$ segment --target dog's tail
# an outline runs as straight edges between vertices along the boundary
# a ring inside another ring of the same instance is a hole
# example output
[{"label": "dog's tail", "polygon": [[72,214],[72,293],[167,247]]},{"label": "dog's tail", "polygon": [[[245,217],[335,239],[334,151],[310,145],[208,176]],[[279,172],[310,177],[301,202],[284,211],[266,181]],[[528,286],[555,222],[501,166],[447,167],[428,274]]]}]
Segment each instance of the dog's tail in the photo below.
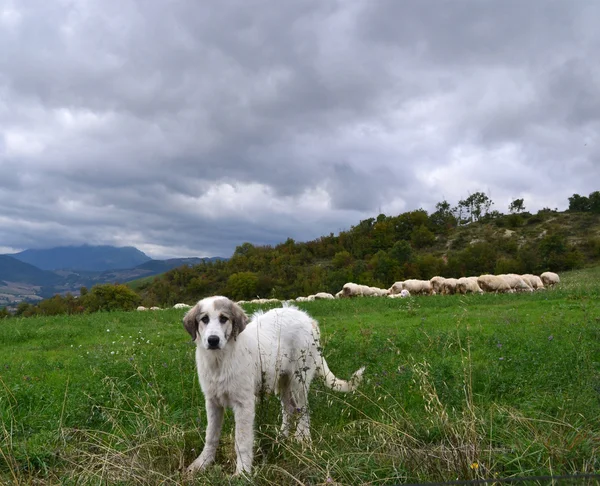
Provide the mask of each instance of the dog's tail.
[{"label": "dog's tail", "polygon": [[327,363],[320,350],[320,333],[317,322],[313,320],[312,324],[313,332],[313,337],[319,350],[317,360],[321,362],[317,364],[317,372],[322,376],[327,387],[335,391],[346,392],[355,391],[362,380],[365,367],[363,366],[352,375],[351,379],[347,381],[337,378],[329,368]]}]

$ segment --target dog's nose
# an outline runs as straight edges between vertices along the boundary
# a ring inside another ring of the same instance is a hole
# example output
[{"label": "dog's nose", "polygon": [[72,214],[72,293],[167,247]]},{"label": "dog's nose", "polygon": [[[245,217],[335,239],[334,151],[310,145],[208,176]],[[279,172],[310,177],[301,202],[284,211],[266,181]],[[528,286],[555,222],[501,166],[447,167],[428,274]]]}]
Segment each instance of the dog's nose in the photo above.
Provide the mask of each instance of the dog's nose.
[{"label": "dog's nose", "polygon": [[218,348],[220,339],[219,336],[213,335],[212,335],[208,337],[207,341],[210,349],[216,349]]}]

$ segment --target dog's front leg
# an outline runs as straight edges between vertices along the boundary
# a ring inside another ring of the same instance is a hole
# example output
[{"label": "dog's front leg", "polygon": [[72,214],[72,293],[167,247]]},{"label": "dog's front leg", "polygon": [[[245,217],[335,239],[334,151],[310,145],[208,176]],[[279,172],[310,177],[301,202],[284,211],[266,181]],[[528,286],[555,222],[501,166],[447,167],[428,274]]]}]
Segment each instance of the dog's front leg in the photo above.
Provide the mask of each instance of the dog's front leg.
[{"label": "dog's front leg", "polygon": [[233,409],[235,418],[235,445],[237,458],[236,471],[236,475],[245,472],[249,473],[252,467],[253,457],[254,421],[255,409],[254,396],[246,402],[234,405]]},{"label": "dog's front leg", "polygon": [[222,427],[224,412],[224,408],[213,402],[206,399],[207,426],[205,440],[205,444],[202,452],[194,462],[188,467],[188,471],[190,472],[204,468],[214,461]]}]

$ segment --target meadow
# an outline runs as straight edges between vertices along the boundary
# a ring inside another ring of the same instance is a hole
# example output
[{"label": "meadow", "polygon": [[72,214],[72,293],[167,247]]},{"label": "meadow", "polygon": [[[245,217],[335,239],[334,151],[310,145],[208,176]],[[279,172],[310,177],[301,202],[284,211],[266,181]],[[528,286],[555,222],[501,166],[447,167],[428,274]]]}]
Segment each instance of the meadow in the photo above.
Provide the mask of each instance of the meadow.
[{"label": "meadow", "polygon": [[184,310],[0,319],[0,484],[390,484],[600,472],[600,266],[562,274],[562,283],[557,289],[529,294],[414,297],[407,299],[363,298],[298,304],[320,321],[324,353],[333,372],[342,379],[366,364],[365,380],[357,392],[349,394],[331,392],[315,379],[310,396],[313,444],[310,448],[278,437],[279,403],[275,397],[260,397],[257,411],[255,469],[252,478],[234,478],[233,414],[227,413],[216,465],[192,478],[182,472],[203,447],[205,421],[203,401],[195,373],[194,348],[181,323]]}]

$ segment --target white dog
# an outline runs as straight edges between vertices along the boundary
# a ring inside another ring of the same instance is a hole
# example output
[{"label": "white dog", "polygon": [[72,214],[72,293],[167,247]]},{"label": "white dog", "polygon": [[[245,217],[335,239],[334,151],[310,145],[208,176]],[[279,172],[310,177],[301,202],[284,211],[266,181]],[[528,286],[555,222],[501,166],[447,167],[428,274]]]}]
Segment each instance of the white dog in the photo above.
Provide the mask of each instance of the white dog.
[{"label": "white dog", "polygon": [[282,434],[288,436],[290,417],[299,416],[295,435],[298,440],[310,440],[307,393],[315,373],[320,374],[330,389],[346,392],[354,390],[362,378],[364,367],[356,371],[349,382],[337,379],[330,370],[320,350],[318,324],[306,313],[293,306],[288,306],[254,314],[250,323],[242,308],[224,296],[215,296],[203,299],[187,312],[183,320],[184,326],[196,344],[196,361],[199,380],[205,398],[207,419],[206,439],[203,451],[187,470],[192,471],[204,468],[214,460],[222,425],[225,407],[232,407],[235,419],[235,446],[237,458],[236,474],[251,471],[253,456],[255,397],[260,391],[273,392],[280,396],[282,407]]}]

